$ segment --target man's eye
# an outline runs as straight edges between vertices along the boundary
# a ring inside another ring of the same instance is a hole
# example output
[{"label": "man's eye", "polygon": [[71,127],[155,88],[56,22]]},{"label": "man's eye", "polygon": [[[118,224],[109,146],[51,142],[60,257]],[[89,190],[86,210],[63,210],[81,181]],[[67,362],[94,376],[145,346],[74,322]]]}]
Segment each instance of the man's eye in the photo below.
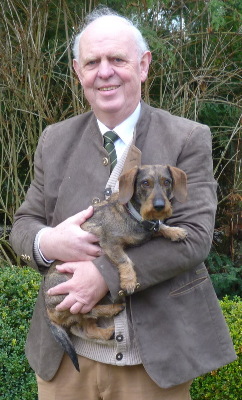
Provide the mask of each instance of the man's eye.
[{"label": "man's eye", "polygon": [[113,62],[117,64],[124,64],[125,62],[122,58],[116,57],[114,59],[113,57]]}]

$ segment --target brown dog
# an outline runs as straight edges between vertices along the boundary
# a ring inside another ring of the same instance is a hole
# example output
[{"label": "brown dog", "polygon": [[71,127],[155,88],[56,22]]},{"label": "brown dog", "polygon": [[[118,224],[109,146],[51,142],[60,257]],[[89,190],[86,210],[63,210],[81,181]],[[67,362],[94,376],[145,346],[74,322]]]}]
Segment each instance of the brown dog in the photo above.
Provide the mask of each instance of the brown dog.
[{"label": "brown dog", "polygon": [[[123,249],[129,246],[138,245],[145,242],[158,235],[176,241],[186,239],[187,233],[183,228],[166,226],[163,221],[173,215],[170,200],[173,196],[180,202],[184,202],[187,196],[186,181],[186,174],[181,170],[174,167],[157,165],[135,167],[122,175],[119,180],[119,192],[112,194],[109,199],[95,205],[93,216],[84,223],[81,228],[94,234],[99,238],[100,245],[110,261],[119,269],[121,293],[131,294],[139,287],[133,263]],[[61,274],[55,269],[56,262],[50,269],[45,279],[44,289],[45,301],[50,327],[57,341],[62,345],[69,355],[78,370],[78,364],[76,354],[65,328],[69,329],[73,324],[78,324],[82,329],[86,338],[107,340],[111,338],[114,332],[114,327],[102,328],[97,326],[97,318],[102,317],[112,317],[124,309],[123,304],[96,305],[88,314],[71,314],[69,310],[65,311],[58,311],[54,308],[63,300],[65,296],[49,296],[46,290],[70,278],[69,274]]]}]

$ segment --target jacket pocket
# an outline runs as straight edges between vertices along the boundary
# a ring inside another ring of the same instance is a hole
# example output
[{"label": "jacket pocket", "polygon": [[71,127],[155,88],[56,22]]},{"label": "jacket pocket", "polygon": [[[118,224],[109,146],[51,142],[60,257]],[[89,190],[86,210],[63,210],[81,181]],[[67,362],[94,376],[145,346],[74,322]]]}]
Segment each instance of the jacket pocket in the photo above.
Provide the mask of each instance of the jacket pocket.
[{"label": "jacket pocket", "polygon": [[207,281],[208,279],[208,271],[207,273],[206,267],[201,267],[191,271],[190,271],[182,276],[179,277],[178,280],[174,286],[174,283],[171,291],[170,291],[169,295],[175,297],[175,296],[179,296],[190,292]]}]

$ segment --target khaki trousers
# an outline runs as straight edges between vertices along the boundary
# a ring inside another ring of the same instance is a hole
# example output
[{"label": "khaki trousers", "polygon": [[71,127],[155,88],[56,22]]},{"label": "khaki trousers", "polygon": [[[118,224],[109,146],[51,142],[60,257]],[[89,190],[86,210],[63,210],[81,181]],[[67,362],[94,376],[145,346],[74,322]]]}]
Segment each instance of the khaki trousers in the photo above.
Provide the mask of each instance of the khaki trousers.
[{"label": "khaki trousers", "polygon": [[54,378],[49,383],[37,376],[38,390],[39,400],[190,400],[189,389],[192,381],[167,389],[162,389],[155,384],[148,375],[142,365],[120,367],[101,363],[79,356],[80,374],[75,370],[68,356],[65,355],[58,371]]}]

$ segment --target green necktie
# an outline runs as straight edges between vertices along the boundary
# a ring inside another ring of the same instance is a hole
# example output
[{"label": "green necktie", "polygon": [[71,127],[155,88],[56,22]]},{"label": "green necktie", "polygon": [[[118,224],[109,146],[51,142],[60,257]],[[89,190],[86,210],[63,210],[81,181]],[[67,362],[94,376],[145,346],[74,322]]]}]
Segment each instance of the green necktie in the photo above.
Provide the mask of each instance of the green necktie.
[{"label": "green necktie", "polygon": [[119,136],[113,131],[108,131],[103,135],[104,139],[104,147],[107,151],[109,156],[110,162],[110,172],[112,172],[112,171],[115,166],[117,162],[117,156],[114,143],[115,143],[115,141],[119,139]]}]

